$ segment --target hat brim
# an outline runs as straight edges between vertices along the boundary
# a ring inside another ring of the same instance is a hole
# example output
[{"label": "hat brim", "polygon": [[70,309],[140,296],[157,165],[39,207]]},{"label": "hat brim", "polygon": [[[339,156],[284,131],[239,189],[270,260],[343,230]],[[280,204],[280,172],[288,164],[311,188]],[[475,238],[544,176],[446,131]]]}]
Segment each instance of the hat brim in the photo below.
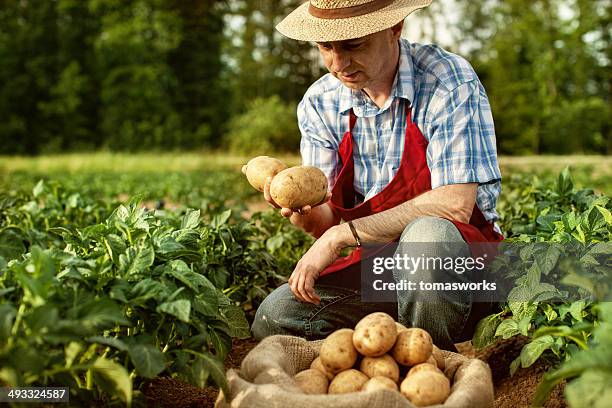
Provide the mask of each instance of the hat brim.
[{"label": "hat brim", "polygon": [[339,41],[363,37],[386,29],[394,26],[416,10],[429,6],[433,0],[397,0],[390,5],[372,13],[354,17],[338,19],[323,19],[312,16],[308,11],[309,1],[304,3],[292,12],[275,27],[282,34],[295,40],[321,42]]}]

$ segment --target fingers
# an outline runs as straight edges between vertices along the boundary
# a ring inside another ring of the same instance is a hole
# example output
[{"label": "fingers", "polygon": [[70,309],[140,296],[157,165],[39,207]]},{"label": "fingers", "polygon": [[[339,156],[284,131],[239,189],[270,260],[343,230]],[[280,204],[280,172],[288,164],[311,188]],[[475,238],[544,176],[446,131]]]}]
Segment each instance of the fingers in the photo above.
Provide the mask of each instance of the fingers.
[{"label": "fingers", "polygon": [[287,208],[282,208],[280,212],[282,216],[288,218],[292,216],[294,212],[291,209]]},{"label": "fingers", "polygon": [[305,281],[305,289],[309,296],[312,300],[314,304],[319,304],[321,299],[320,299],[319,295],[315,292],[314,287],[315,280],[310,276],[308,276]]},{"label": "fingers", "polygon": [[316,293],[314,289],[315,280],[313,276],[302,271],[298,271],[299,264],[289,279],[288,283],[294,296],[301,302],[304,302],[316,304],[320,304],[320,297]]},{"label": "fingers", "polygon": [[309,205],[305,205],[307,206],[302,207],[299,212],[302,215],[307,215],[311,213],[312,207]]},{"label": "fingers", "polygon": [[247,165],[243,165],[241,169],[242,173],[246,175]]},{"label": "fingers", "polygon": [[272,198],[270,192],[270,187],[272,179],[271,177],[267,177],[265,182],[264,189],[263,194],[264,192],[264,199],[269,203],[276,208],[282,208],[276,204]]},{"label": "fingers", "polygon": [[296,272],[294,271],[288,281],[289,284],[292,292],[298,301],[302,302],[306,302],[306,301],[301,295],[297,287],[298,280]]}]

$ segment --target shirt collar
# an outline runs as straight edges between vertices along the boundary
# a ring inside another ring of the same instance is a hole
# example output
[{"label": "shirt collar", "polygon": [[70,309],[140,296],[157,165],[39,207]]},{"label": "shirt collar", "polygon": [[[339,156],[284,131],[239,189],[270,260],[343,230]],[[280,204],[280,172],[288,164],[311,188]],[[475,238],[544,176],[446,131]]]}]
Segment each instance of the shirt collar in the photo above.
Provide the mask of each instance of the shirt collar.
[{"label": "shirt collar", "polygon": [[[414,67],[412,58],[409,52],[409,42],[405,40],[400,40],[400,53],[398,70],[396,74],[391,93],[392,99],[396,97],[405,99],[412,104],[415,96],[414,77]],[[347,113],[350,109],[354,109],[355,114],[361,117],[366,110],[366,105],[368,98],[359,90],[354,90],[342,85],[340,88],[339,109],[341,114]],[[389,103],[380,110],[383,111],[389,108]]]}]

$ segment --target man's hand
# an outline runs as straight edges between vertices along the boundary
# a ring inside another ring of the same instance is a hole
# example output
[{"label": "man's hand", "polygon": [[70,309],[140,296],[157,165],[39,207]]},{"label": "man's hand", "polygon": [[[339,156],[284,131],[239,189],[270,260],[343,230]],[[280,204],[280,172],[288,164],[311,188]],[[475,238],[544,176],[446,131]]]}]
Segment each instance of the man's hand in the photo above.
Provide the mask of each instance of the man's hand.
[{"label": "man's hand", "polygon": [[[288,282],[291,289],[296,298],[301,301],[315,304],[319,304],[320,298],[316,293],[314,289],[314,285],[320,274],[325,268],[333,263],[339,256],[341,249],[346,245],[342,243],[343,235],[340,233],[343,226],[331,227],[327,232],[326,232],[317,240],[300,260],[297,264],[295,269],[291,275]],[[342,231],[345,236],[347,231]]]},{"label": "man's hand", "polygon": [[[303,216],[308,215],[311,213],[313,206],[307,205],[299,209],[295,209],[285,208],[278,205],[272,198],[270,192],[270,187],[272,180],[271,176],[266,179],[264,190],[264,197],[267,202],[276,208],[281,209],[280,214],[285,217],[290,218],[295,213]],[[319,203],[315,205],[315,207],[323,204],[327,202],[331,197],[331,192],[328,192],[323,200]]]}]

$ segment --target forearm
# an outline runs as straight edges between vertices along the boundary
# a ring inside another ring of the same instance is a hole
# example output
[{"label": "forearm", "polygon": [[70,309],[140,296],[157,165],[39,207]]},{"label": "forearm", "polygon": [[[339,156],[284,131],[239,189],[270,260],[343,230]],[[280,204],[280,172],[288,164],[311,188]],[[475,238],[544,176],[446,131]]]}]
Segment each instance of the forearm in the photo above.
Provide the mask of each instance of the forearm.
[{"label": "forearm", "polygon": [[[393,208],[365,217],[354,220],[353,223],[363,243],[381,243],[390,242],[397,239],[409,223],[422,216],[434,216],[467,223],[470,219],[476,196],[476,184],[444,186],[427,192]],[[355,240],[347,225],[340,225],[336,231],[343,246],[349,246],[354,244]]]},{"label": "forearm", "polygon": [[317,238],[318,238],[326,231],[333,226],[339,224],[339,218],[334,213],[329,204],[329,202],[312,208],[310,213],[307,215],[301,215],[295,212],[290,218],[291,223]]}]

